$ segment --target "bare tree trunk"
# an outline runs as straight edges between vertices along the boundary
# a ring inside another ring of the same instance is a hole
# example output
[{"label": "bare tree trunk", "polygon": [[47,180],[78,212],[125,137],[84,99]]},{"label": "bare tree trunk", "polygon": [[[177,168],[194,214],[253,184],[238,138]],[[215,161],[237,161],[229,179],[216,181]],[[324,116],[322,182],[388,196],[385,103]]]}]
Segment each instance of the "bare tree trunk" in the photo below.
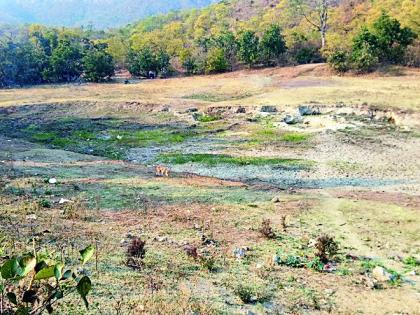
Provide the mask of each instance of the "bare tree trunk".
[{"label": "bare tree trunk", "polygon": [[325,48],[326,44],[326,35],[328,24],[328,11],[329,5],[328,0],[322,0],[319,10],[320,18],[320,24],[321,42],[321,47],[324,48]]}]

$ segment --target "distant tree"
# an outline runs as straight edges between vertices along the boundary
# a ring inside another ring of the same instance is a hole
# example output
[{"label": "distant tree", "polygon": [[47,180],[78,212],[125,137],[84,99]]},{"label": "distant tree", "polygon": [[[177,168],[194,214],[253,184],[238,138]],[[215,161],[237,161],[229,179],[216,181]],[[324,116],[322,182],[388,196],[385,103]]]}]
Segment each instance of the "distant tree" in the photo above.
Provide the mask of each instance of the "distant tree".
[{"label": "distant tree", "polygon": [[332,6],[338,2],[337,0],[289,0],[293,11],[297,14],[301,16],[312,26],[320,33],[321,39],[321,46],[323,49],[326,45],[326,36],[328,28],[329,16],[329,11]]},{"label": "distant tree", "polygon": [[86,51],[83,60],[84,76],[88,81],[99,82],[109,79],[114,75],[115,67],[115,63],[112,57],[106,50],[107,46],[105,45],[94,45]]},{"label": "distant tree", "polygon": [[156,74],[163,72],[164,73],[169,69],[170,61],[170,56],[162,49],[155,53],[150,47],[146,47],[137,51],[131,50],[128,56],[128,69],[131,74],[137,76],[147,76],[150,71],[156,72]]},{"label": "distant tree", "polygon": [[156,73],[160,73],[164,76],[166,76],[168,73],[170,65],[170,56],[165,50],[161,49],[155,54],[155,69]]},{"label": "distant tree", "polygon": [[226,58],[229,64],[231,70],[234,63],[235,63],[239,45],[237,41],[233,32],[229,31],[224,31],[213,39],[214,43],[214,46],[223,49]]},{"label": "distant tree", "polygon": [[239,46],[238,55],[239,59],[247,64],[247,65],[252,66],[256,64],[260,60],[259,47],[259,39],[255,32],[247,30],[240,34],[238,42],[239,42]]},{"label": "distant tree", "polygon": [[372,31],[365,27],[353,38],[352,53],[352,57],[353,68],[362,72],[368,72],[373,70],[380,63],[391,63],[396,64],[404,62],[404,57],[408,47],[414,40],[417,36],[410,28],[402,28],[397,20],[389,17],[386,13],[382,12],[381,16],[373,23]]},{"label": "distant tree", "polygon": [[82,58],[82,51],[80,43],[73,41],[69,39],[61,39],[56,47],[53,51],[50,60],[48,69],[44,70],[44,75],[46,79],[57,82],[68,82],[73,81],[80,77],[83,71]]},{"label": "distant tree", "polygon": [[270,65],[277,62],[283,53],[284,54],[286,51],[286,44],[280,28],[278,25],[272,25],[264,32],[260,42],[260,48],[262,57],[262,61],[267,65]]},{"label": "distant tree", "polygon": [[403,28],[398,20],[392,18],[383,11],[381,15],[373,24],[373,34],[377,36],[376,43],[378,50],[378,56],[381,62],[387,62],[396,64],[398,63],[402,63],[404,58],[405,53],[408,46],[413,43],[417,36],[410,28],[406,27]]},{"label": "distant tree", "polygon": [[127,65],[127,57],[129,49],[129,46],[125,39],[121,36],[112,36],[106,40],[107,46],[107,52],[112,56],[115,61],[117,66],[120,68],[125,68]]},{"label": "distant tree", "polygon": [[219,73],[227,71],[229,68],[229,64],[225,56],[225,51],[221,48],[213,48],[208,52],[205,64],[205,73],[208,74],[215,73]]},{"label": "distant tree", "polygon": [[353,38],[352,53],[351,57],[352,61],[352,67],[359,72],[368,72],[372,71],[376,67],[379,62],[379,44],[377,36],[372,33],[365,27]]},{"label": "distant tree", "polygon": [[17,84],[22,86],[28,84],[35,84],[43,82],[42,72],[45,66],[46,58],[42,51],[38,49],[29,41],[16,42],[18,43],[10,42],[4,43],[0,45],[0,86],[5,86]]},{"label": "distant tree", "polygon": [[296,31],[291,33],[289,37],[289,41],[288,54],[290,58],[292,63],[303,64],[318,62],[323,61],[319,51],[320,46],[315,42],[310,40],[305,34],[301,32]]},{"label": "distant tree", "polygon": [[188,75],[196,74],[197,70],[197,60],[195,56],[193,54],[192,50],[186,48],[181,51],[180,56],[180,60],[182,64],[182,66],[185,70]]}]

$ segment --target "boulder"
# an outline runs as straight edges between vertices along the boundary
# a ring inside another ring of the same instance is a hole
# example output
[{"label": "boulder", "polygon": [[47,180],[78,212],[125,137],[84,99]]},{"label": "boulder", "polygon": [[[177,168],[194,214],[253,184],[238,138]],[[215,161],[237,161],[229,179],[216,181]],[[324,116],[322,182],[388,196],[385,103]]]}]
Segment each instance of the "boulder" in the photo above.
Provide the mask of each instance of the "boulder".
[{"label": "boulder", "polygon": [[288,115],[287,114],[283,120],[285,123],[291,125],[301,123],[303,120],[301,116]]},{"label": "boulder", "polygon": [[386,282],[392,280],[392,275],[384,268],[380,266],[376,266],[372,271],[372,276],[376,281],[381,282]]},{"label": "boulder", "polygon": [[265,105],[261,107],[261,112],[268,113],[276,113],[278,111],[276,106],[269,105]]},{"label": "boulder", "polygon": [[239,106],[237,109],[236,113],[239,113],[237,114],[242,113],[246,113],[246,108],[242,106]]},{"label": "boulder", "polygon": [[198,112],[198,108],[192,107],[194,108],[189,108],[184,112],[187,113],[193,113]]},{"label": "boulder", "polygon": [[321,113],[321,112],[318,106],[314,106],[302,105],[298,108],[299,113],[301,116],[312,115],[320,115]]}]

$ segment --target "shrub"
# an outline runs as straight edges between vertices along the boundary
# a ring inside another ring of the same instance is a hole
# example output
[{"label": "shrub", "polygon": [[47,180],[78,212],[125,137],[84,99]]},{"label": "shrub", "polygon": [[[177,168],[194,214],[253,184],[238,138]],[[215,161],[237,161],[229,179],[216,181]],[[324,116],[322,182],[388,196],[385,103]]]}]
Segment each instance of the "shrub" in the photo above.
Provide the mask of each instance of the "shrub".
[{"label": "shrub", "polygon": [[271,297],[271,291],[267,288],[266,284],[261,281],[249,281],[248,279],[244,279],[237,283],[234,287],[234,293],[245,303],[252,303],[263,302],[267,300]]},{"label": "shrub", "polygon": [[365,73],[373,71],[378,66],[379,60],[378,56],[374,53],[372,49],[367,46],[365,46],[365,47],[353,52],[352,57],[352,68],[358,72],[361,73]]},{"label": "shrub", "polygon": [[260,230],[260,231],[266,238],[271,239],[275,238],[276,236],[276,235],[273,230],[271,226],[271,221],[268,219],[264,220],[263,221]]},{"label": "shrub", "polygon": [[127,253],[128,257],[131,257],[143,259],[145,255],[146,251],[145,246],[146,242],[141,240],[140,238],[133,238],[127,250]]},{"label": "shrub", "polygon": [[100,82],[109,79],[114,75],[115,63],[111,55],[105,51],[105,47],[98,45],[89,49],[83,58],[84,76],[86,80],[96,82]]},{"label": "shrub", "polygon": [[382,12],[381,16],[373,23],[373,31],[377,38],[377,43],[379,48],[378,52],[381,62],[387,62],[397,64],[403,63],[404,56],[408,45],[412,44],[417,35],[409,28],[401,26],[399,21],[390,17],[386,12]]},{"label": "shrub", "polygon": [[219,48],[212,48],[208,53],[205,63],[205,73],[207,74],[224,72],[228,70],[230,66],[225,56],[225,53],[223,49]]},{"label": "shrub", "polygon": [[251,66],[255,65],[260,59],[259,44],[259,38],[254,31],[247,31],[241,33],[238,40],[239,46],[238,55],[239,59],[248,65]]},{"label": "shrub", "polygon": [[140,238],[136,238],[132,239],[130,244],[127,249],[127,259],[125,263],[126,265],[134,270],[138,270],[142,268],[143,266],[143,260],[145,256],[146,252],[145,246],[146,242],[141,240]]},{"label": "shrub", "polygon": [[318,258],[319,257],[320,261],[324,263],[328,262],[330,258],[337,254],[338,249],[338,245],[334,238],[327,235],[323,235],[319,237],[318,237],[316,242],[315,247],[317,251],[315,254]]},{"label": "shrub", "polygon": [[331,52],[327,58],[327,61],[331,68],[335,70],[336,72],[343,73],[349,70],[349,53],[343,50],[336,49],[332,53]]},{"label": "shrub", "polygon": [[282,54],[286,52],[286,45],[283,34],[282,36],[280,27],[276,25],[271,25],[264,33],[261,39],[260,44],[260,48],[262,56],[262,60],[264,64],[269,65],[276,64],[280,58]]}]

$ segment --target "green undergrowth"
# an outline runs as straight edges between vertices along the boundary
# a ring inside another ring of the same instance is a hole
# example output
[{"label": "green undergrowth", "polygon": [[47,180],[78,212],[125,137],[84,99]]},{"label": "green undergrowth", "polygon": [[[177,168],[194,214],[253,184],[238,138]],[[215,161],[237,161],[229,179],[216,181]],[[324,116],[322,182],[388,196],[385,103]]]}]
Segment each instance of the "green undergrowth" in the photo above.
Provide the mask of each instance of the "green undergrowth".
[{"label": "green undergrowth", "polygon": [[141,126],[136,126],[105,122],[99,125],[92,122],[91,124],[76,124],[72,122],[65,122],[51,125],[31,125],[23,130],[23,136],[33,142],[49,145],[50,147],[81,153],[102,156],[114,159],[124,159],[127,149],[135,147],[144,147],[154,145],[164,145],[180,143],[184,141],[188,138],[194,136],[192,132],[182,129],[159,127],[146,129]]},{"label": "green undergrowth", "polygon": [[252,94],[250,93],[235,94],[231,95],[225,94],[220,94],[202,93],[198,93],[196,94],[188,95],[183,97],[184,99],[203,100],[201,101],[212,102],[220,102],[227,101],[244,99],[252,96]]},{"label": "green undergrowth", "polygon": [[240,166],[250,165],[259,166],[265,165],[282,166],[308,166],[308,162],[303,160],[295,159],[274,158],[262,157],[239,157],[221,154],[191,154],[173,153],[168,154],[163,154],[158,157],[158,161],[163,163],[174,164],[199,163],[210,167],[225,164]]},{"label": "green undergrowth", "polygon": [[88,192],[89,199],[89,203],[93,208],[98,201],[101,208],[114,210],[127,209],[136,209],[141,210],[147,208],[148,205],[167,204],[180,204],[182,205],[194,203],[213,204],[241,204],[266,202],[272,198],[272,194],[268,192],[254,190],[250,190],[240,187],[203,187],[177,186],[162,184],[150,183],[150,184],[139,186],[130,186],[111,184],[84,185],[82,189]]}]

